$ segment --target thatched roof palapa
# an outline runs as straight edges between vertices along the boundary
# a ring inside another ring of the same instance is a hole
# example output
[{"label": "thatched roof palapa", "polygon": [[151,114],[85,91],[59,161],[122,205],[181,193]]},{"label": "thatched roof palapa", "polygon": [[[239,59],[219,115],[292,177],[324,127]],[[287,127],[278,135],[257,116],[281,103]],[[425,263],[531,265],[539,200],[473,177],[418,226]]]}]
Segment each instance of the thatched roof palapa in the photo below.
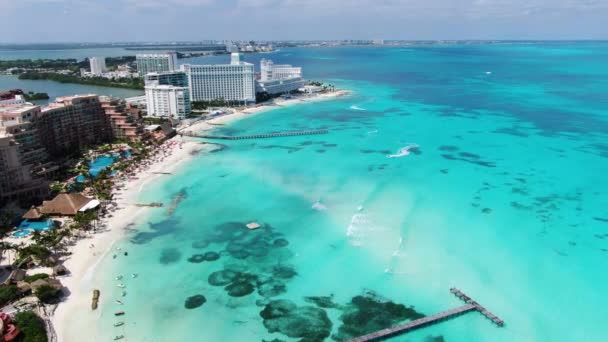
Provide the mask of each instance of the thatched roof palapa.
[{"label": "thatched roof palapa", "polygon": [[22,218],[32,220],[36,220],[40,219],[43,215],[40,211],[39,208],[32,206],[32,208],[25,213],[22,217]]},{"label": "thatched roof palapa", "polygon": [[60,193],[52,200],[48,201],[44,201],[42,206],[38,208],[42,214],[55,215],[67,215],[71,216],[75,215],[78,211],[90,202],[94,200],[77,193]]}]

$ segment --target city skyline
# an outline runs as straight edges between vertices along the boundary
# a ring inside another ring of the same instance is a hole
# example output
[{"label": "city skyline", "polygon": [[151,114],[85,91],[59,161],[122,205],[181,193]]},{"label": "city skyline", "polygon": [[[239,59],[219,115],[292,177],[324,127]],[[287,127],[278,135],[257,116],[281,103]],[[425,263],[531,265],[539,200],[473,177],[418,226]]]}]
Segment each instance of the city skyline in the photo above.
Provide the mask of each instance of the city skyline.
[{"label": "city skyline", "polygon": [[[417,40],[441,40],[462,39],[469,40],[607,39],[608,35],[603,28],[603,20],[608,14],[608,3],[596,0],[551,2],[547,0],[516,1],[490,0],[459,0],[448,3],[438,0],[423,2],[389,0],[379,1],[365,0],[347,1],[238,0],[225,1],[213,0],[109,0],[105,1],[61,0],[26,0],[20,1],[0,0],[0,10],[3,14],[0,30],[6,33],[0,43],[146,41],[194,41],[202,39],[237,40],[257,39],[274,40],[392,39]],[[24,22],[36,22],[38,25],[23,25]]]}]

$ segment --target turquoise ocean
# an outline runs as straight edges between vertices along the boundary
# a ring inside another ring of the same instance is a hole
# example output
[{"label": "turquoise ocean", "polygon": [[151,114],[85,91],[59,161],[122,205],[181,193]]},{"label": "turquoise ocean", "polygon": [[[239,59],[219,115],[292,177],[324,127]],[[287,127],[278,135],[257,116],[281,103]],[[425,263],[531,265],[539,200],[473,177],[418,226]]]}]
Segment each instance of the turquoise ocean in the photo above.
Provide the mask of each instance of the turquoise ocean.
[{"label": "turquoise ocean", "polygon": [[[608,44],[596,42],[564,43],[394,48],[293,49],[246,57],[255,64],[261,58],[303,66],[307,78],[325,81],[352,92],[351,96],[272,110],[217,129],[219,133],[236,135],[280,131],[328,128],[330,134],[260,140],[229,141],[219,152],[198,155],[171,176],[146,187],[140,200],[170,203],[176,196],[184,198],[172,214],[160,208],[133,226],[118,246],[129,254],[102,260],[92,280],[102,291],[101,313],[89,340],[106,341],[123,334],[128,341],[338,341],[461,305],[448,289],[458,287],[507,323],[501,329],[476,312],[394,338],[390,341],[606,341],[608,253]],[[250,232],[243,225],[254,220],[263,227]],[[409,155],[388,158],[409,145]],[[113,316],[118,309],[127,313],[119,319]],[[126,322],[122,327],[112,327],[119,320]],[[226,57],[213,57],[212,63]]]}]

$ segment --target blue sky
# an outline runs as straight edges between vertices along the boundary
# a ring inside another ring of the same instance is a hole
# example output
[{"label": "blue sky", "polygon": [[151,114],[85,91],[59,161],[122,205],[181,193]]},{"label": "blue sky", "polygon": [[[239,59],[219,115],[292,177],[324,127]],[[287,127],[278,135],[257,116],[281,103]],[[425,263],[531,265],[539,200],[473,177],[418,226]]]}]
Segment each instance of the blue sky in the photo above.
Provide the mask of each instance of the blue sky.
[{"label": "blue sky", "polygon": [[608,39],[608,0],[0,0],[0,42],[44,42],[165,41],[219,39],[483,39]]}]

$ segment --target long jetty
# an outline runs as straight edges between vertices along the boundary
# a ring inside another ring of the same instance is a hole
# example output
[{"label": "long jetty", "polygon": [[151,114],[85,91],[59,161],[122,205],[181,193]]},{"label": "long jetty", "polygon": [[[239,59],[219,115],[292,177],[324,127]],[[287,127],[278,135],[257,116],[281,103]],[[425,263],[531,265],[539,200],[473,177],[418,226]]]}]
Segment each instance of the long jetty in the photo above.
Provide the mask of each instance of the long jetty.
[{"label": "long jetty", "polygon": [[259,139],[280,137],[297,136],[313,135],[326,134],[330,131],[326,129],[320,129],[318,130],[290,131],[288,132],[279,132],[259,134],[238,136],[221,135],[217,135],[199,134],[192,132],[180,132],[179,134],[184,136],[211,139],[234,140],[255,139]]},{"label": "long jetty", "polygon": [[348,340],[348,342],[359,342],[378,341],[392,337],[417,329],[441,322],[472,311],[477,311],[492,321],[498,326],[504,326],[504,321],[503,321],[461,291],[455,288],[451,288],[450,292],[465,302],[466,304],[455,308],[438,313],[434,315],[424,317],[407,323],[384,329]]}]

